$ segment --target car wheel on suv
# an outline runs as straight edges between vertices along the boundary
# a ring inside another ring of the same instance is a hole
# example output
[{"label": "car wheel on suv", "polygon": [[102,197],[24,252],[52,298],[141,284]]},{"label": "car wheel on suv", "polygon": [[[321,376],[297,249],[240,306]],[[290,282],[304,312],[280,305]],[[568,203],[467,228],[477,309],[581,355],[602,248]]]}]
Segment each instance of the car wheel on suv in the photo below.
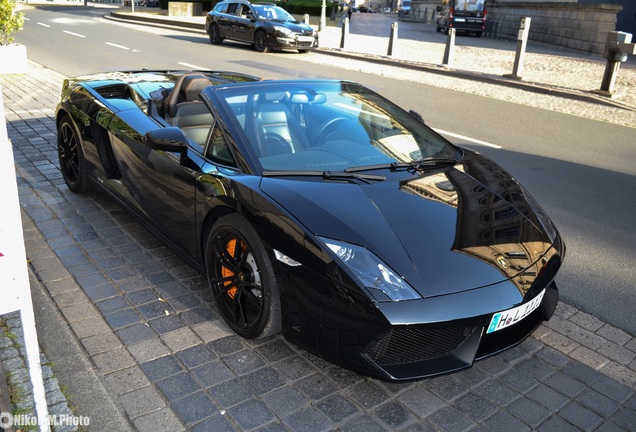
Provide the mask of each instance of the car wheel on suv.
[{"label": "car wheel on suv", "polygon": [[213,44],[218,44],[222,43],[224,38],[221,37],[220,29],[219,29],[218,25],[214,24],[210,26],[209,33],[210,42]]},{"label": "car wheel on suv", "polygon": [[267,35],[265,31],[263,30],[257,30],[254,36],[254,48],[259,52],[266,53],[270,51],[270,47],[268,46]]}]

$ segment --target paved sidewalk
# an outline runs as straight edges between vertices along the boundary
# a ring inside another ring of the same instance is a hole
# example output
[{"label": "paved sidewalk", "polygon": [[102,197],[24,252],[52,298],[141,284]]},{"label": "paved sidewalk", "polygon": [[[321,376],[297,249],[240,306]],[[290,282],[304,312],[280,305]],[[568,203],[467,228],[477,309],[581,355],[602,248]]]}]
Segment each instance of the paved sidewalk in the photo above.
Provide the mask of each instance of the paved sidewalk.
[{"label": "paved sidewalk", "polygon": [[[113,203],[96,193],[76,195],[66,189],[57,165],[54,109],[64,76],[31,62],[29,75],[0,76],[9,133],[14,148],[28,259],[51,301],[49,306],[60,312],[61,325],[70,327],[82,355],[99,381],[95,385],[122,415],[121,431],[129,427],[139,431],[374,431],[479,430],[502,431],[632,430],[636,424],[636,338],[562,302],[553,318],[517,347],[477,363],[471,369],[443,376],[407,383],[393,384],[360,376],[330,364],[294,347],[280,336],[252,342],[238,338],[224,325],[210,303],[206,281]],[[52,367],[62,383],[85,380],[87,375],[72,372],[86,368],[69,360]],[[113,430],[106,420],[111,409],[98,410],[78,403],[77,415],[96,415],[89,430]],[[36,314],[54,318],[53,310],[36,308]]]}]

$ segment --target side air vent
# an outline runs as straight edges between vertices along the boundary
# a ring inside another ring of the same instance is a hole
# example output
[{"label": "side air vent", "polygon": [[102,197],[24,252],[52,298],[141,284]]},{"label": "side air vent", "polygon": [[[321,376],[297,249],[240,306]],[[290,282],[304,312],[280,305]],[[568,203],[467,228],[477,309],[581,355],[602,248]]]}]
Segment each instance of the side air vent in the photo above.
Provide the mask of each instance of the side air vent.
[{"label": "side air vent", "polygon": [[98,93],[105,98],[110,99],[125,99],[130,97],[129,89],[128,85],[124,84],[114,84],[95,88]]},{"label": "side air vent", "polygon": [[91,120],[91,130],[95,145],[97,149],[104,170],[108,178],[115,179],[120,179],[120,174],[115,161],[111,145],[110,139],[107,132],[99,125],[95,122]]}]

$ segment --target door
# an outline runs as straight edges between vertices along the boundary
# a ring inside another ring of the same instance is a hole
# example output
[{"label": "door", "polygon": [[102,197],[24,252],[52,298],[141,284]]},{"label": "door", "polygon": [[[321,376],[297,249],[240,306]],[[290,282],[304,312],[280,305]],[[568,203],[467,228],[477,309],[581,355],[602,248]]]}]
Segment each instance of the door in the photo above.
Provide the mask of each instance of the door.
[{"label": "door", "polygon": [[190,147],[187,152],[187,156],[182,158],[180,154],[154,150],[143,143],[140,134],[120,119],[111,123],[110,132],[116,159],[120,168],[123,184],[143,212],[142,216],[162,235],[189,254],[192,253],[195,243],[195,190],[196,178],[201,169],[202,159],[194,149]]}]

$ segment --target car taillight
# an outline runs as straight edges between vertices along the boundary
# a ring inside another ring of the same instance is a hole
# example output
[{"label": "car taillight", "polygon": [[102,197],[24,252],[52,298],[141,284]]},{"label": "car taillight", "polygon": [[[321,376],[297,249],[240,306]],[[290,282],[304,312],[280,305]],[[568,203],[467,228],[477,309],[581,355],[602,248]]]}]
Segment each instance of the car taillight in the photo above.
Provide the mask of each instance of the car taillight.
[{"label": "car taillight", "polygon": [[485,8],[483,11],[483,21],[486,21],[487,10]]},{"label": "car taillight", "polygon": [[452,19],[453,19],[454,13],[454,7],[451,7],[449,13],[449,18]]}]

